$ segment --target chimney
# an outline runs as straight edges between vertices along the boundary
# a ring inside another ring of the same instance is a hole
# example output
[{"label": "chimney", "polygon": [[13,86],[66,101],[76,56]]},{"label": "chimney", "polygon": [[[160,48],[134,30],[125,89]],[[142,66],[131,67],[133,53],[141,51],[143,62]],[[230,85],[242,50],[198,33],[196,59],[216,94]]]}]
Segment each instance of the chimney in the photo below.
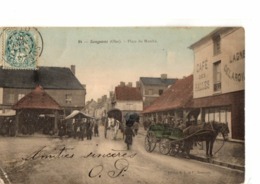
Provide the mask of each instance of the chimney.
[{"label": "chimney", "polygon": [[140,88],[140,81],[136,81],[136,88]]},{"label": "chimney", "polygon": [[132,82],[128,82],[128,86],[127,84],[128,87],[132,87]]},{"label": "chimney", "polygon": [[71,65],[71,70],[74,75],[75,75],[76,71],[76,66],[75,65]]},{"label": "chimney", "polygon": [[114,95],[114,92],[112,91],[110,91],[109,96],[111,99]]},{"label": "chimney", "polygon": [[121,80],[120,85],[121,87],[125,86],[125,82],[122,82]]},{"label": "chimney", "polygon": [[161,79],[163,80],[167,79],[167,74],[161,74]]},{"label": "chimney", "polygon": [[81,84],[84,89],[86,89],[86,84]]}]

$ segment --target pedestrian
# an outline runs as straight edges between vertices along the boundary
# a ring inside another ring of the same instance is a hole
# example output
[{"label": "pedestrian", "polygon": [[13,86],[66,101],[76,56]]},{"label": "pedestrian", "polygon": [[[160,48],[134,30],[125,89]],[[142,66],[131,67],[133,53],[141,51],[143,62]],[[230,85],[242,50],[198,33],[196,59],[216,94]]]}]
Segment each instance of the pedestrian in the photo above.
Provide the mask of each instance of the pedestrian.
[{"label": "pedestrian", "polygon": [[125,142],[127,145],[127,150],[129,150],[131,145],[132,145],[133,141],[133,136],[134,138],[135,134],[132,128],[133,127],[126,126],[125,133]]},{"label": "pedestrian", "polygon": [[81,120],[80,125],[80,135],[79,140],[80,138],[83,142],[84,139],[84,136],[85,128],[83,120]]},{"label": "pedestrian", "polygon": [[65,134],[65,127],[63,123],[64,122],[60,122],[59,127],[58,135],[60,138],[61,140],[62,138]]},{"label": "pedestrian", "polygon": [[138,134],[139,124],[136,120],[135,123],[134,122],[133,127],[135,134],[136,136]]},{"label": "pedestrian", "polygon": [[177,127],[181,129],[182,130],[183,130],[187,127],[185,123],[184,123],[182,119],[178,120],[178,122]]},{"label": "pedestrian", "polygon": [[76,130],[77,138],[80,139],[81,137],[81,127],[79,123],[77,123],[77,125],[75,126],[77,126]]},{"label": "pedestrian", "polygon": [[91,120],[89,119],[88,119],[86,124],[86,128],[87,140],[91,140],[92,138],[92,132],[93,124]]},{"label": "pedestrian", "polygon": [[96,120],[94,123],[94,136],[97,137],[99,136],[99,122]]}]

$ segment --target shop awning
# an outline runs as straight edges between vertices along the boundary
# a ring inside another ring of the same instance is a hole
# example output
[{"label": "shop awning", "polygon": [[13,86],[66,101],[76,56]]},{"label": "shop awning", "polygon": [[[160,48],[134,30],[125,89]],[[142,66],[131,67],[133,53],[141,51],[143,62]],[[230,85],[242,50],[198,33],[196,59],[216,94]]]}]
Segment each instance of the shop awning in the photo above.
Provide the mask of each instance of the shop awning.
[{"label": "shop awning", "polygon": [[86,118],[95,119],[95,118],[88,115],[80,111],[76,110],[74,110],[71,114],[66,117],[65,117],[64,121],[65,120],[76,118]]}]

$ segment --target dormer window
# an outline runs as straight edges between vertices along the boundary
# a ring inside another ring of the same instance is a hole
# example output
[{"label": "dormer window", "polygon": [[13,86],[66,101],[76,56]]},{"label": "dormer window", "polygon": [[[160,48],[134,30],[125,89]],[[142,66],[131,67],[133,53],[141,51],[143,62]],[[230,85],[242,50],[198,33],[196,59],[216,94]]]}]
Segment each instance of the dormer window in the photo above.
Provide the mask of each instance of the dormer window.
[{"label": "dormer window", "polygon": [[216,35],[218,36],[213,37],[213,54],[216,55],[220,54],[221,52],[221,40],[220,35]]}]

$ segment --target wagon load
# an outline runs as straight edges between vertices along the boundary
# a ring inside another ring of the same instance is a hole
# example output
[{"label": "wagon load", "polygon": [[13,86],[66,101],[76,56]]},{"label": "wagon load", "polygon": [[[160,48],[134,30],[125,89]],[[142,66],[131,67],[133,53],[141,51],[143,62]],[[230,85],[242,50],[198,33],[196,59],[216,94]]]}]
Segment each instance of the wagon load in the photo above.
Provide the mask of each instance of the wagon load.
[{"label": "wagon load", "polygon": [[206,141],[206,152],[207,156],[212,156],[212,151],[214,142],[216,138],[219,133],[223,135],[223,140],[226,140],[227,134],[228,136],[229,130],[227,124],[223,123],[214,122],[204,123],[204,126],[197,125],[193,125],[183,130],[177,127],[170,127],[165,124],[159,124],[151,125],[147,131],[147,134],[145,138],[145,148],[147,152],[151,152],[155,150],[157,143],[159,146],[159,152],[166,155],[169,154],[173,156],[180,152],[186,153],[188,157],[193,143],[198,141],[199,142]]}]

